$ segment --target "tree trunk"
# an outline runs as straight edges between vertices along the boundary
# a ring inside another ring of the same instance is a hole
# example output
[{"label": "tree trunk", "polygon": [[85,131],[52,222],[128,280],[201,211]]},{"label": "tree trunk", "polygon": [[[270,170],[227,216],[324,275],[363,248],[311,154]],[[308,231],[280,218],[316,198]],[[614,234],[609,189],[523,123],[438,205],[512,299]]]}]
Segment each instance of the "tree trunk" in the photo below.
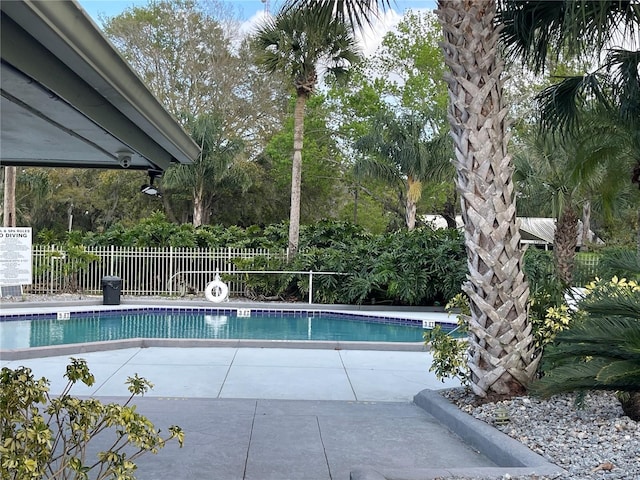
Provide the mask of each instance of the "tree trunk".
[{"label": "tree trunk", "polygon": [[168,219],[173,223],[186,223],[182,221],[179,221],[174,211],[167,195],[163,195],[162,198],[161,198],[165,214],[166,214]]},{"label": "tree trunk", "polygon": [[407,228],[410,232],[415,229],[416,222],[417,202],[421,196],[422,186],[421,181],[417,181],[409,174],[407,181],[408,190],[406,195],[405,208],[405,219]]},{"label": "tree trunk", "polygon": [[294,138],[292,166],[291,193],[290,220],[288,246],[288,261],[292,260],[297,253],[299,241],[300,219],[301,183],[302,155],[304,128],[304,113],[307,97],[304,95],[298,95],[296,101],[294,113]]},{"label": "tree trunk", "polygon": [[486,394],[510,395],[521,393],[535,374],[538,361],[535,352],[531,327],[527,317],[528,286],[522,268],[522,254],[516,214],[511,158],[506,149],[508,142],[507,108],[503,107],[502,82],[503,63],[498,56],[498,30],[495,24],[495,0],[439,0],[437,14],[443,27],[444,38],[443,47],[445,61],[451,72],[446,75],[449,92],[449,119],[455,147],[456,185],[460,198],[465,228],[465,243],[468,257],[469,277],[463,288],[470,300],[471,316],[469,323],[469,361],[472,391],[483,398]]},{"label": "tree trunk", "polygon": [[16,209],[15,202],[16,180],[16,166],[4,166],[4,197],[3,220],[3,227],[16,227]]},{"label": "tree trunk", "polygon": [[194,190],[193,201],[193,226],[197,227],[201,226],[203,222],[204,212],[204,208],[203,189],[201,185]]},{"label": "tree trunk", "polygon": [[623,410],[624,414],[634,421],[640,421],[640,392],[636,391],[637,392],[621,392],[618,396],[620,402]]},{"label": "tree trunk", "polygon": [[593,236],[591,230],[591,204],[588,200],[584,202],[582,212],[582,225],[581,246],[580,251],[585,251],[585,252],[589,250],[589,246],[593,239]]},{"label": "tree trunk", "polygon": [[457,229],[456,214],[455,207],[456,196],[454,192],[453,198],[448,197],[446,202],[444,206],[444,210],[442,214],[447,223],[447,229]]},{"label": "tree trunk", "polygon": [[578,225],[578,218],[575,212],[571,206],[566,206],[556,224],[556,228],[554,236],[554,258],[557,276],[562,283],[568,287],[572,286],[575,255],[575,250],[577,245]]}]

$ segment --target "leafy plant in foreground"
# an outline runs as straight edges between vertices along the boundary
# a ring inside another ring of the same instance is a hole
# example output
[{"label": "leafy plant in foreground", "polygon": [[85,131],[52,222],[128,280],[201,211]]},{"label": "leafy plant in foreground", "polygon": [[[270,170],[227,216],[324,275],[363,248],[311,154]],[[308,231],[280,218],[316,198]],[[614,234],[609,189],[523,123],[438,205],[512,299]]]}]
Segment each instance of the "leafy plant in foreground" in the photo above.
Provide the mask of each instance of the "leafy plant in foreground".
[{"label": "leafy plant in foreground", "polygon": [[[430,347],[433,356],[433,360],[429,371],[435,372],[436,377],[440,380],[451,377],[457,377],[463,385],[469,385],[470,373],[467,363],[467,353],[469,342],[465,339],[454,337],[447,332],[443,331],[438,324],[433,329],[425,332],[424,337],[425,344]],[[458,317],[458,332],[467,332],[468,318],[470,313],[468,300],[464,294],[460,293],[453,298],[444,308],[452,315],[454,309],[459,310]]]},{"label": "leafy plant in foreground", "polygon": [[[71,388],[79,381],[90,387],[95,382],[85,360],[72,358],[64,376],[69,380],[60,396],[52,398],[48,392],[49,381],[44,378],[36,379],[30,368],[20,367],[14,370],[4,367],[0,374],[0,429],[1,433],[0,454],[0,479],[100,479],[111,478],[121,480],[135,479],[136,459],[146,452],[156,453],[171,439],[176,438],[182,448],[185,435],[179,426],[171,426],[167,437],[163,438],[147,418],[136,412],[136,407],[130,403],[134,396],[143,394],[154,386],[147,380],[136,375],[127,379],[131,395],[123,405],[114,403],[103,404],[97,399],[80,399],[70,395]],[[89,442],[98,435],[113,431],[116,437],[108,450],[99,452],[95,458],[88,458]]]}]

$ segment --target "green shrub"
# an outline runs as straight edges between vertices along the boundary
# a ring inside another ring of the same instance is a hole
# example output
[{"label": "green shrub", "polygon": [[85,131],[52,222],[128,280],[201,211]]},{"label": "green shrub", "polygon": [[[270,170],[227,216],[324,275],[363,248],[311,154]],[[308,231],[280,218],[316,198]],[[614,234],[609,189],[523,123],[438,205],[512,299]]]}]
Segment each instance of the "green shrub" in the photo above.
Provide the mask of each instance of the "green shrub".
[{"label": "green shrub", "polygon": [[[178,426],[171,426],[165,439],[147,418],[136,412],[135,406],[129,404],[135,395],[142,395],[152,387],[151,383],[136,375],[127,381],[131,395],[123,405],[114,403],[103,404],[95,398],[81,399],[69,395],[72,386],[79,381],[90,387],[94,382],[94,378],[84,360],[72,358],[66,370],[67,385],[60,396],[52,398],[48,392],[49,381],[44,378],[36,379],[30,368],[20,367],[15,370],[3,367],[0,374],[0,427],[2,438],[0,445],[0,479],[33,479],[48,478],[65,479],[112,478],[122,480],[134,479],[135,459],[147,452],[156,453],[171,439],[176,439],[182,448],[185,433]],[[98,452],[95,458],[88,457],[89,442],[98,435],[110,431],[116,436],[109,450]]]},{"label": "green shrub", "polygon": [[[467,362],[468,340],[454,337],[448,332],[443,331],[438,324],[433,329],[425,332],[424,337],[425,344],[430,348],[433,359],[429,372],[434,372],[439,381],[448,378],[458,378],[463,385],[468,385],[470,380],[470,372]],[[453,298],[445,307],[449,314],[457,313],[457,333],[467,333],[468,319],[470,313],[468,299],[464,294],[460,293]]]},{"label": "green shrub", "polygon": [[635,420],[640,420],[640,286],[637,282],[615,277],[609,281],[597,281],[589,285],[587,295],[578,305],[585,317],[575,322],[567,329],[558,333],[553,343],[546,349],[542,367],[544,376],[531,387],[533,392],[545,397],[565,392],[596,390],[617,391],[625,414]]}]

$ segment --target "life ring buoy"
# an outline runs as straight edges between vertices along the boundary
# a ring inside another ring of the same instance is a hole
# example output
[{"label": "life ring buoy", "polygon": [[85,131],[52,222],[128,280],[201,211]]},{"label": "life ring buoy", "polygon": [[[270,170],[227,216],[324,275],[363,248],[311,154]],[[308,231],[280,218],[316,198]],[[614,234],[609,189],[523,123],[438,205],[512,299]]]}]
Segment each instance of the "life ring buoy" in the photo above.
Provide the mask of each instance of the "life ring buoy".
[{"label": "life ring buoy", "polygon": [[215,303],[219,303],[226,300],[228,297],[229,289],[227,285],[218,278],[216,278],[207,285],[205,292],[205,297],[210,301]]}]

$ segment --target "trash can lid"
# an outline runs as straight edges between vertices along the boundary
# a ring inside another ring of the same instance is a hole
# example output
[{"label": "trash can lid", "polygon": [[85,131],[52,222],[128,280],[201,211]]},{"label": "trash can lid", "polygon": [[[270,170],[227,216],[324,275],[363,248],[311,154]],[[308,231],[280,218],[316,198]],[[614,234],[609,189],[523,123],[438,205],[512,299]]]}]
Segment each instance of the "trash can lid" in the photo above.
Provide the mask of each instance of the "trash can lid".
[{"label": "trash can lid", "polygon": [[122,284],[122,280],[120,277],[114,276],[106,276],[102,278],[101,282],[102,286],[113,286],[120,285]]}]

